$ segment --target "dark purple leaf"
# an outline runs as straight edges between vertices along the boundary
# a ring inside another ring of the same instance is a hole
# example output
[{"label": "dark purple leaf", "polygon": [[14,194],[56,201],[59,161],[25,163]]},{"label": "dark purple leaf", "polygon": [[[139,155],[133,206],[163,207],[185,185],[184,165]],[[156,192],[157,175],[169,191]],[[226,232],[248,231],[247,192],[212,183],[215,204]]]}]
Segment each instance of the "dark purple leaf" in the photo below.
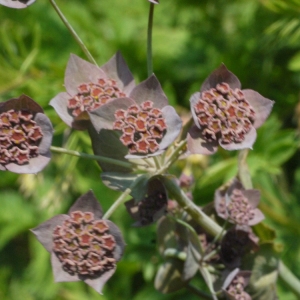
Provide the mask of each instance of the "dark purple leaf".
[{"label": "dark purple leaf", "polygon": [[90,191],[85,194],[79,197],[69,210],[67,214],[72,214],[70,213],[76,211],[87,212],[91,212],[94,214],[94,218],[97,219],[101,219],[103,214],[102,208],[100,204],[94,194],[93,191]]},{"label": "dark purple leaf", "polygon": [[53,247],[53,241],[52,234],[54,229],[57,225],[61,225],[65,220],[69,219],[68,215],[61,214],[56,216],[52,218],[41,224],[35,228],[31,229],[31,231],[37,238],[41,244],[45,247],[48,252],[51,252]]},{"label": "dark purple leaf", "polygon": [[215,88],[218,83],[227,82],[232,89],[238,88],[239,89],[241,88],[241,84],[239,80],[233,73],[228,70],[224,64],[222,64],[219,68],[214,71],[206,78],[201,87],[200,93],[201,92],[208,90],[212,88]]}]

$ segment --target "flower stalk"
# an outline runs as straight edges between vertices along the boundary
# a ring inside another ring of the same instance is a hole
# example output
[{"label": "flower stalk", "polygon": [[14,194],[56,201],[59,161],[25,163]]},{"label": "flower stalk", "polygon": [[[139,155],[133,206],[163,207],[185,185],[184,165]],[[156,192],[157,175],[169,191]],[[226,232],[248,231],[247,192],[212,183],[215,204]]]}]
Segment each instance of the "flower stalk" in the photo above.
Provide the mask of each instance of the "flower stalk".
[{"label": "flower stalk", "polygon": [[153,72],[153,68],[152,51],[152,33],[153,25],[154,7],[154,3],[150,3],[149,14],[148,22],[147,39],[147,64],[148,76],[151,76]]},{"label": "flower stalk", "polygon": [[83,153],[76,151],[53,146],[52,145],[50,149],[52,152],[66,154],[79,157],[82,158],[94,160],[98,161],[112,164],[123,167],[128,168],[132,168],[134,165],[132,163],[120,161],[115,159],[105,157],[101,156],[94,155]]},{"label": "flower stalk", "polygon": [[197,206],[193,203],[176,183],[176,182],[169,178],[165,177],[163,179],[164,184],[167,189],[174,197],[177,201],[180,206],[200,225],[202,226],[205,231],[214,236],[216,236],[222,232],[222,227],[220,226],[209,217]]},{"label": "flower stalk", "polygon": [[85,54],[91,63],[97,65],[96,61],[95,60],[85,45],[76,32],[66,18],[62,12],[57,5],[55,1],[56,0],[49,0],[51,4],[59,16],[62,21],[69,31],[74,38],[77,43]]},{"label": "flower stalk", "polygon": [[129,196],[132,190],[129,188],[125,190],[120,196],[113,204],[109,209],[103,216],[103,219],[108,219],[116,209],[126,201],[128,196]]}]

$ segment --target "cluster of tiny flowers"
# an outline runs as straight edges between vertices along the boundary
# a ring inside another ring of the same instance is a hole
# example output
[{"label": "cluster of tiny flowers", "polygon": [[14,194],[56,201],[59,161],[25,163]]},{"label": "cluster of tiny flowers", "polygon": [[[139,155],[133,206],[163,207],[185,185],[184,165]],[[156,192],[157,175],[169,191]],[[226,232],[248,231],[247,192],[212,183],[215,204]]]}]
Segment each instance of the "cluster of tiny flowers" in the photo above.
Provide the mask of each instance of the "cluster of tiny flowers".
[{"label": "cluster of tiny flowers", "polygon": [[249,221],[253,219],[255,216],[254,210],[250,204],[249,203],[248,199],[243,195],[241,190],[235,189],[232,192],[230,199],[230,201],[226,206],[226,202],[225,198],[222,198],[220,205],[220,212],[226,215],[227,212],[229,219],[229,220],[236,224],[241,225],[248,225]]},{"label": "cluster of tiny flowers", "polygon": [[18,111],[10,110],[0,114],[0,164],[16,163],[22,165],[28,163],[29,159],[38,156],[38,146],[43,136],[41,129],[36,123],[33,119],[33,115],[27,111]]},{"label": "cluster of tiny flowers", "polygon": [[160,141],[165,135],[167,126],[161,110],[157,108],[153,108],[153,101],[146,101],[139,105],[132,105],[126,110],[120,109],[115,112],[115,118],[116,120],[113,125],[113,129],[122,131],[122,135],[120,139],[124,145],[128,147],[131,154],[147,154],[156,152],[158,150]]},{"label": "cluster of tiny flowers", "polygon": [[53,232],[53,250],[61,263],[65,271],[72,275],[77,274],[83,276],[89,276],[96,277],[106,271],[115,267],[116,261],[113,255],[113,252],[116,246],[115,238],[109,233],[109,228],[105,220],[94,220],[94,215],[90,212],[84,212],[76,211],[71,213],[71,218],[64,221],[64,223],[60,226],[56,226]]},{"label": "cluster of tiny flowers", "polygon": [[245,138],[245,136],[251,129],[255,119],[255,113],[252,107],[245,98],[243,92],[239,89],[232,90],[226,82],[217,85],[217,86],[201,93],[201,97],[193,107],[200,125],[203,130],[203,136],[208,142],[219,141],[224,144],[237,143],[241,143]]},{"label": "cluster of tiny flowers", "polygon": [[244,277],[237,275],[233,280],[227,289],[227,292],[233,296],[234,296],[236,300],[250,300],[252,299],[250,295],[244,291],[245,286],[245,284],[246,286]]},{"label": "cluster of tiny flowers", "polygon": [[98,79],[97,84],[93,83],[83,84],[77,87],[79,92],[75,96],[68,100],[68,108],[73,116],[75,117],[79,116],[82,112],[95,110],[104,104],[116,98],[120,98],[125,97],[125,94],[118,88],[115,80],[109,79],[103,79]]}]

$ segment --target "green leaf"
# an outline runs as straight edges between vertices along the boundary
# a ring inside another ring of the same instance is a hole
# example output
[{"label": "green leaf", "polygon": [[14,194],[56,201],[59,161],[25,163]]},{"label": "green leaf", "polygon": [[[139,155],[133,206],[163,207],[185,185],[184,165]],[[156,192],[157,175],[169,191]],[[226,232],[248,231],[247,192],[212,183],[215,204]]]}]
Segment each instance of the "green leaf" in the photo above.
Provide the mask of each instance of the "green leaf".
[{"label": "green leaf", "polygon": [[104,184],[108,187],[114,190],[124,191],[128,188],[132,189],[131,195],[135,200],[137,202],[143,199],[147,191],[148,183],[149,180],[151,176],[150,174],[127,174],[115,172],[106,172],[101,174],[101,178],[102,178]]}]

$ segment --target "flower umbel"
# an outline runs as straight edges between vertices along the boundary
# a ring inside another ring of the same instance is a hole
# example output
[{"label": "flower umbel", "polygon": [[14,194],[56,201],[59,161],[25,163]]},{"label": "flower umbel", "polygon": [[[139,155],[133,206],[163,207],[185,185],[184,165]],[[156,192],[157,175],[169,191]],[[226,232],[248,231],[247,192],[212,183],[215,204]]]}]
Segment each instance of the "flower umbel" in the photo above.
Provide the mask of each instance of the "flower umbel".
[{"label": "flower umbel", "polygon": [[121,233],[115,224],[108,220],[102,220],[102,208],[92,192],[90,191],[78,199],[71,208],[68,215],[58,215],[34,228],[32,231],[45,248],[51,253],[51,259],[54,276],[57,282],[64,281],[77,281],[82,280],[92,287],[100,294],[104,284],[112,275],[116,269],[116,262],[121,258],[123,251],[125,245]]},{"label": "flower umbel", "polygon": [[257,207],[260,200],[260,191],[252,189],[245,190],[241,183],[235,179],[228,189],[218,189],[215,194],[214,202],[216,211],[218,215],[222,218],[227,220],[231,223],[239,225],[245,225],[252,226],[260,222],[264,219],[264,215],[262,213]]},{"label": "flower umbel", "polygon": [[159,148],[159,144],[163,137],[165,136],[167,127],[165,118],[163,117],[161,109],[157,108],[153,108],[153,101],[146,101],[141,103],[141,105],[132,105],[126,110],[118,110],[115,114],[116,120],[113,125],[113,129],[120,130],[122,131],[122,135],[120,139],[124,145],[128,146],[130,154],[144,154],[156,152]]},{"label": "flower umbel", "polygon": [[73,97],[68,99],[67,107],[70,112],[74,117],[78,117],[82,113],[85,111],[91,111],[99,107],[115,98],[125,97],[125,95],[118,87],[116,81],[111,79],[99,78],[96,83],[84,83],[78,86],[78,93]]},{"label": "flower umbel", "polygon": [[204,81],[200,92],[193,94],[190,100],[191,105],[191,109],[195,124],[190,131],[188,138],[188,145],[191,153],[210,154],[214,153],[219,145],[227,150],[235,150],[247,148],[251,148],[256,138],[256,129],[263,124],[272,109],[273,101],[263,97],[253,90],[241,90],[241,85],[237,77],[226,68],[223,64]]},{"label": "flower umbel", "polygon": [[124,147],[128,148],[129,155],[125,158],[137,158],[158,155],[162,153],[176,138],[180,132],[182,123],[174,108],[168,105],[168,101],[162,89],[160,84],[154,74],[146,80],[137,85],[131,92],[128,97],[112,100],[110,103],[91,112],[90,116],[94,127],[98,132],[103,129],[117,130],[120,134],[120,140]]},{"label": "flower umbel", "polygon": [[93,213],[89,212],[74,211],[70,214],[70,218],[64,221],[61,225],[57,225],[53,231],[53,251],[56,255],[61,263],[65,271],[72,275],[76,273],[79,275],[84,275],[93,277],[114,268],[116,264],[116,260],[113,255],[116,245],[115,239],[109,232],[109,226],[105,220],[95,220]]},{"label": "flower umbel", "polygon": [[250,295],[246,292],[244,290],[250,281],[251,271],[241,271],[237,268],[232,271],[227,277],[222,288],[224,292],[228,299],[233,300],[250,300],[252,299]]},{"label": "flower umbel", "polygon": [[102,106],[116,98],[125,97],[132,89],[134,85],[134,79],[121,54],[118,51],[107,63],[100,68],[80,58],[73,54],[71,55],[66,69],[65,78],[65,85],[67,92],[60,93],[56,97],[52,99],[50,103],[64,122],[68,125],[76,129],[82,130],[87,129],[90,120],[89,113],[94,110]]},{"label": "flower umbel", "polygon": [[50,159],[49,149],[51,145],[53,128],[51,122],[43,113],[43,109],[28,96],[23,95],[18,98],[9,100],[0,104],[0,170],[7,170],[18,173],[35,173],[40,171],[46,166]]}]

